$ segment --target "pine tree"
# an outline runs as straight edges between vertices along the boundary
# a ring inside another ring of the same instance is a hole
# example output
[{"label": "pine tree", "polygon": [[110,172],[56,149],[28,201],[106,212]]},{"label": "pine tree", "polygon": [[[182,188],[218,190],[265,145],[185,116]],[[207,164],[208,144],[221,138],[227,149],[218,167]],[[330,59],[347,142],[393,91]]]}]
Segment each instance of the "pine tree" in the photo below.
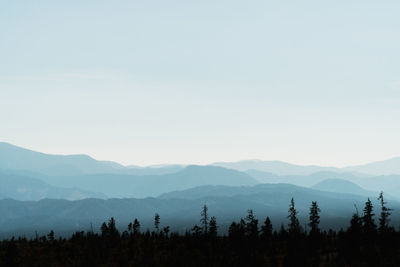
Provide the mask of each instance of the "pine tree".
[{"label": "pine tree", "polygon": [[249,211],[248,209],[248,214],[246,217],[246,222],[247,220],[246,227],[246,232],[247,236],[254,238],[256,238],[258,235],[258,221],[255,217],[252,209],[250,209]]},{"label": "pine tree", "polygon": [[239,239],[243,238],[245,234],[245,230],[246,224],[243,218],[242,217],[239,223],[233,222],[232,223],[229,228],[229,237],[232,238],[239,238]]},{"label": "pine tree", "polygon": [[201,214],[201,219],[200,221],[202,225],[203,229],[203,232],[206,236],[208,232],[208,207],[205,205],[204,204]]},{"label": "pine tree", "polygon": [[108,229],[107,225],[104,221],[101,227],[101,231],[102,235],[103,236],[107,234],[108,230]]},{"label": "pine tree", "polygon": [[378,200],[380,200],[381,210],[379,221],[379,227],[378,229],[380,233],[387,231],[389,222],[390,221],[389,217],[391,214],[391,209],[386,207],[386,202],[384,201],[383,192],[380,192],[380,194]]},{"label": "pine tree", "polygon": [[265,220],[264,224],[261,227],[261,236],[266,239],[270,238],[272,235],[273,228],[270,220],[268,216]]},{"label": "pine tree", "polygon": [[170,231],[170,227],[168,226],[167,226],[163,228],[163,231],[166,237],[168,237],[168,235]]},{"label": "pine tree", "polygon": [[292,197],[291,199],[291,203],[288,211],[289,213],[288,217],[289,219],[288,230],[290,234],[299,234],[301,231],[299,220],[298,221],[297,215],[298,213],[295,207],[294,199]]},{"label": "pine tree", "polygon": [[367,203],[366,201],[364,209],[364,214],[362,218],[363,228],[364,232],[368,234],[374,233],[376,230],[376,225],[373,217],[376,215],[373,212],[373,207],[372,203],[368,197]]},{"label": "pine tree", "polygon": [[216,217],[212,216],[210,219],[209,226],[209,235],[213,237],[216,237],[217,235],[217,228],[218,228],[217,226]]},{"label": "pine tree", "polygon": [[193,235],[196,236],[200,236],[202,232],[203,229],[196,224],[192,229]]},{"label": "pine tree", "polygon": [[155,213],[154,221],[154,225],[157,233],[159,233],[160,217],[158,213]]},{"label": "pine tree", "polygon": [[138,236],[140,232],[140,222],[135,218],[134,222],[132,226],[133,234],[136,236]]},{"label": "pine tree", "polygon": [[362,218],[360,218],[357,207],[355,204],[354,206],[356,210],[356,211],[352,216],[351,220],[350,221],[350,225],[348,229],[348,232],[351,234],[358,235],[356,236],[360,235],[360,234],[362,230]]},{"label": "pine tree", "polygon": [[309,225],[311,229],[310,234],[316,234],[320,232],[319,225],[320,221],[320,217],[319,215],[320,209],[316,201],[313,201],[311,207],[310,206],[309,222],[308,227]]}]

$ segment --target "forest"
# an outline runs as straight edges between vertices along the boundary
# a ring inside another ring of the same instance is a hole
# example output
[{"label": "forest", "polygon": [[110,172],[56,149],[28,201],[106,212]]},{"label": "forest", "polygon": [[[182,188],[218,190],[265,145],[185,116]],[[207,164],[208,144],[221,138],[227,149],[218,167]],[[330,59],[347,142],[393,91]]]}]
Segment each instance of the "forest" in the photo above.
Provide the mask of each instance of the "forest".
[{"label": "forest", "polygon": [[199,211],[199,224],[184,233],[171,232],[169,226],[163,226],[159,213],[154,215],[154,229],[141,229],[140,220],[134,219],[123,232],[117,229],[114,217],[102,224],[101,229],[76,232],[70,237],[57,236],[52,230],[46,235],[31,238],[15,237],[0,241],[0,266],[400,266],[400,232],[391,225],[390,218],[392,211],[387,205],[381,192],[378,198],[380,207],[374,207],[370,199],[366,200],[363,210],[359,212],[356,208],[347,228],[337,231],[320,229],[320,208],[315,200],[310,204],[308,225],[300,225],[294,199],[290,200],[286,225],[282,224],[279,229],[273,229],[271,218],[257,218],[251,209],[244,218],[231,223],[228,233],[221,234],[218,230],[217,216],[210,215],[206,204]]}]

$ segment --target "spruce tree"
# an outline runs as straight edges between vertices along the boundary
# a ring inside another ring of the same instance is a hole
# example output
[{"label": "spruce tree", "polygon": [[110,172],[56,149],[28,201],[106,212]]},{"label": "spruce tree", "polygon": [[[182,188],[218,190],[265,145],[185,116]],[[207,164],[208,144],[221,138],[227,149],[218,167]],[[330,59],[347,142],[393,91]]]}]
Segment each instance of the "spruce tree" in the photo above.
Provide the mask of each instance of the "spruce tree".
[{"label": "spruce tree", "polygon": [[289,219],[288,230],[290,234],[299,234],[301,231],[299,220],[298,221],[297,215],[298,213],[295,207],[294,199],[292,197],[291,199],[291,203],[288,211],[289,213],[288,217]]},{"label": "spruce tree", "polygon": [[248,209],[248,214],[246,217],[246,235],[252,238],[256,238],[258,235],[258,221],[255,217],[252,209],[250,209],[249,211]]},{"label": "spruce tree", "polygon": [[352,217],[350,221],[350,225],[348,229],[348,233],[351,234],[355,235],[357,236],[361,234],[362,228],[362,219],[359,215],[358,210],[356,205],[354,205],[356,211],[352,216]]},{"label": "spruce tree", "polygon": [[261,227],[261,237],[265,238],[266,239],[270,238],[272,235],[273,228],[269,217],[267,217],[264,222],[264,223]]},{"label": "spruce tree", "polygon": [[133,234],[136,236],[138,236],[140,232],[140,221],[139,223],[138,219],[135,218],[134,222],[132,226]]},{"label": "spruce tree", "polygon": [[159,233],[160,217],[158,213],[155,213],[154,222],[155,229],[157,233]]},{"label": "spruce tree", "polygon": [[218,228],[217,226],[216,217],[212,216],[210,219],[209,226],[209,235],[213,237],[216,237],[217,235],[217,228]]},{"label": "spruce tree", "polygon": [[389,227],[388,226],[390,220],[389,217],[391,214],[391,209],[386,207],[386,202],[384,201],[383,192],[380,192],[380,194],[378,200],[380,200],[381,210],[379,221],[379,227],[378,229],[380,233],[382,233],[388,230]]},{"label": "spruce tree", "polygon": [[366,203],[365,202],[364,213],[362,219],[364,233],[370,234],[375,232],[376,230],[376,225],[374,219],[375,214],[373,212],[373,207],[372,203],[368,197],[368,199]]},{"label": "spruce tree", "polygon": [[319,215],[320,209],[316,201],[313,201],[311,207],[310,206],[309,222],[308,227],[309,225],[311,229],[310,234],[316,234],[320,232],[319,225],[320,221],[320,217]]},{"label": "spruce tree", "polygon": [[204,204],[201,214],[201,219],[200,221],[202,225],[203,229],[203,232],[206,236],[208,232],[208,207],[205,205]]}]

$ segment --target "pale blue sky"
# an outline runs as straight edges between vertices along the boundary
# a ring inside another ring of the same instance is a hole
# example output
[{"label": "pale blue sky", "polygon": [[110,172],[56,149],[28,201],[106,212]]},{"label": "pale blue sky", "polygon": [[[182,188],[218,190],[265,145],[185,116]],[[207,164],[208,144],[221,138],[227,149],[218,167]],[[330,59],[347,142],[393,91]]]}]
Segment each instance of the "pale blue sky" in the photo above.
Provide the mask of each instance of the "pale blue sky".
[{"label": "pale blue sky", "polygon": [[341,166],[400,156],[400,1],[319,1],[258,1],[215,0],[191,1],[186,0],[112,1],[89,1],[4,1],[0,3],[0,140],[49,153],[85,153],[99,159],[112,160],[127,164],[191,163],[204,164],[216,161],[229,161],[253,158],[268,160],[275,159],[297,163]]}]

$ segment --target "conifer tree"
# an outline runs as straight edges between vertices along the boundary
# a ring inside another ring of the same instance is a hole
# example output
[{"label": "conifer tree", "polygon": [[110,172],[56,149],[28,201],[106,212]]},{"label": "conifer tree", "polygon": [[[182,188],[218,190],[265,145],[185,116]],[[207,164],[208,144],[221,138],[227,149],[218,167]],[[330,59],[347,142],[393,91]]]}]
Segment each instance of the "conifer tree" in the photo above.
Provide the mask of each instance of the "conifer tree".
[{"label": "conifer tree", "polygon": [[316,201],[313,201],[311,207],[310,206],[309,222],[308,227],[309,225],[311,229],[310,234],[316,234],[320,232],[319,225],[320,221],[320,217],[319,215],[320,209]]},{"label": "conifer tree", "polygon": [[294,198],[291,198],[291,203],[288,211],[289,213],[288,217],[289,219],[288,230],[290,234],[299,234],[301,230],[299,221],[297,217],[298,212],[297,211],[295,208]]},{"label": "conifer tree", "polygon": [[391,214],[391,209],[386,207],[386,202],[384,201],[383,192],[380,192],[380,194],[378,200],[380,200],[381,211],[379,221],[379,227],[378,229],[380,233],[387,231],[389,222],[390,221],[389,217]]},{"label": "conifer tree", "polygon": [[192,229],[193,235],[198,236],[200,236],[202,232],[203,229],[196,224]]},{"label": "conifer tree", "polygon": [[359,215],[358,210],[356,205],[354,205],[356,211],[352,216],[351,220],[350,221],[350,225],[348,229],[348,232],[351,234],[358,235],[361,233],[362,229],[362,219]]},{"label": "conifer tree", "polygon": [[170,231],[170,227],[168,226],[167,226],[163,228],[163,231],[166,237],[168,237],[168,235]]},{"label": "conifer tree", "polygon": [[376,231],[376,225],[374,219],[375,214],[373,212],[373,207],[372,203],[369,198],[365,204],[363,218],[362,216],[363,229],[365,233],[370,234]]},{"label": "conifer tree", "polygon": [[258,235],[258,221],[255,217],[252,209],[250,209],[249,211],[248,209],[248,214],[246,217],[246,222],[247,220],[246,227],[246,232],[247,236],[254,238],[256,238]]},{"label": "conifer tree", "polygon": [[265,220],[264,224],[261,227],[261,236],[264,238],[270,238],[272,235],[273,228],[269,217],[268,216]]},{"label": "conifer tree", "polygon": [[160,218],[159,214],[157,213],[155,213],[154,221],[154,225],[157,233],[159,232]]},{"label": "conifer tree", "polygon": [[136,236],[138,236],[140,232],[140,222],[135,218],[134,222],[132,226],[133,234]]},{"label": "conifer tree", "polygon": [[101,230],[102,236],[106,236],[108,233],[108,227],[106,223],[104,221],[101,227]]},{"label": "conifer tree", "polygon": [[201,219],[200,221],[202,225],[203,229],[203,232],[206,236],[208,232],[208,207],[205,205],[204,204],[201,214]]},{"label": "conifer tree", "polygon": [[212,216],[210,219],[209,226],[209,235],[213,237],[216,237],[217,235],[217,228],[218,228],[217,226],[216,217]]}]

